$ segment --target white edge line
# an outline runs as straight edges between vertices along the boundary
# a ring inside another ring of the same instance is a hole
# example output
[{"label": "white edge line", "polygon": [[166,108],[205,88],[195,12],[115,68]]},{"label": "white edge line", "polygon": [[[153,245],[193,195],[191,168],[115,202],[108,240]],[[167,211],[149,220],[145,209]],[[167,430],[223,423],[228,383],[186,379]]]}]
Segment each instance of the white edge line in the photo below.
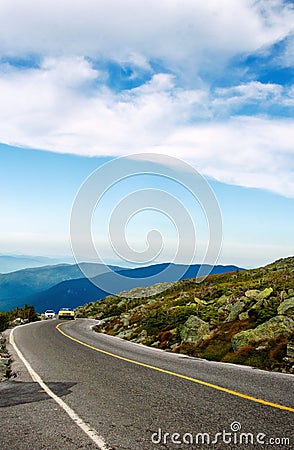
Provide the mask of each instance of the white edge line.
[{"label": "white edge line", "polygon": [[100,450],[110,450],[103,438],[93,429],[82,420],[72,408],[71,408],[59,397],[48,387],[42,379],[34,370],[18,348],[15,342],[13,333],[14,329],[13,328],[10,333],[9,340],[11,344],[15,350],[18,356],[21,360],[27,369],[33,381],[38,383],[46,392],[68,415],[72,419],[76,425],[80,427],[89,438],[97,445]]}]

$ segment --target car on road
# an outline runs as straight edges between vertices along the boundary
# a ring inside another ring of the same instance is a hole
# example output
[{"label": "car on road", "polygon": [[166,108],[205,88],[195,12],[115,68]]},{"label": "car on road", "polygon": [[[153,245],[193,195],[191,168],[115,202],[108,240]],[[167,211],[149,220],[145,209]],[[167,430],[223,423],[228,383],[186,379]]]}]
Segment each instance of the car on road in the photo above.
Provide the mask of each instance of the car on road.
[{"label": "car on road", "polygon": [[75,315],[74,311],[70,308],[61,308],[58,313],[58,319],[70,319],[74,320],[75,319]]},{"label": "car on road", "polygon": [[55,317],[55,312],[52,310],[46,310],[44,314],[44,319],[54,319]]}]

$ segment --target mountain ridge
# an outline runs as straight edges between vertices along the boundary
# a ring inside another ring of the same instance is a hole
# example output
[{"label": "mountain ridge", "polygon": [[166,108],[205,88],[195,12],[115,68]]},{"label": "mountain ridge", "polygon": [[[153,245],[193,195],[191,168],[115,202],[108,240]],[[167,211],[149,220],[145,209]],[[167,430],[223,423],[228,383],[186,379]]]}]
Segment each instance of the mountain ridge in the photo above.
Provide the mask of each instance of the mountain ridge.
[{"label": "mountain ridge", "polygon": [[21,306],[30,299],[32,295],[47,289],[63,281],[85,277],[83,270],[87,271],[87,273],[93,276],[100,274],[110,269],[114,271],[122,269],[118,266],[106,266],[102,264],[90,263],[72,264],[62,263],[55,265],[49,265],[38,267],[32,267],[19,270],[5,274],[0,274],[0,310],[9,310],[11,304],[12,307]]},{"label": "mountain ridge", "polygon": [[55,265],[67,263],[70,264],[70,258],[54,258],[42,256],[20,255],[4,254],[0,254],[0,274],[5,274],[24,269],[28,268],[39,267],[47,265]]},{"label": "mountain ridge", "polygon": [[[39,313],[46,309],[57,309],[60,307],[65,306],[74,308],[90,301],[100,299],[111,293],[116,293],[136,287],[142,283],[146,286],[157,282],[174,281],[183,277],[190,278],[196,276],[198,270],[201,265],[192,265],[188,266],[181,264],[160,263],[148,266],[136,268],[123,268],[116,266],[104,266],[100,267],[100,274],[89,279],[84,276],[80,277],[74,277],[62,279],[55,283],[52,282],[52,275],[49,284],[44,283],[44,279],[41,275],[45,270],[45,283],[49,274],[53,275],[55,270],[60,270],[65,267],[69,270],[82,274],[78,266],[73,269],[72,266],[64,265],[60,265],[38,270],[34,269],[25,269],[19,273],[15,272],[11,274],[0,275],[0,310],[6,311],[13,307],[22,306],[26,303],[33,304]],[[217,265],[212,268],[213,273],[221,273],[231,271],[244,270],[234,265],[229,266]],[[9,284],[6,282],[20,275],[29,275],[29,280],[25,279],[20,283],[13,281]],[[122,277],[114,277],[113,271]],[[38,272],[39,280],[33,278]],[[110,287],[111,289],[103,289],[103,286]],[[93,269],[92,274],[96,273]],[[208,269],[213,266],[207,266]]]}]

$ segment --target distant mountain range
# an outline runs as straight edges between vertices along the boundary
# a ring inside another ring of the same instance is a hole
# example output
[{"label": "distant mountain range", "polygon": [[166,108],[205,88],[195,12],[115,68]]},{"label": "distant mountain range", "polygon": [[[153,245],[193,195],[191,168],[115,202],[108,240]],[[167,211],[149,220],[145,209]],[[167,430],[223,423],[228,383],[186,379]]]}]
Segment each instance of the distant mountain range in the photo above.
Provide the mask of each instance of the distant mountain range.
[{"label": "distant mountain range", "polygon": [[45,266],[33,268],[28,268],[5,274],[0,274],[0,311],[7,311],[18,306],[23,306],[25,303],[32,302],[32,296],[48,289],[66,280],[71,280],[80,279],[84,277],[82,270],[86,270],[90,277],[94,277],[101,274],[110,269],[114,271],[122,268],[114,266],[108,267],[102,264],[88,263],[81,263],[80,266],[76,264],[62,264]]},{"label": "distant mountain range", "polygon": [[[77,264],[63,264],[25,269],[5,274],[0,274],[0,311],[7,311],[17,307],[22,307],[25,303],[34,305],[37,312],[41,312],[47,309],[53,309],[57,311],[60,307],[68,307],[75,308],[86,303],[104,298],[110,293],[114,294],[140,286],[149,286],[156,283],[171,282],[181,279],[195,278],[201,265],[187,266],[183,265],[166,263],[131,269],[127,269],[116,266],[105,266],[101,264],[89,263],[83,263],[79,266],[91,277],[91,281],[87,279]],[[218,265],[213,267],[207,266],[212,274],[218,274],[237,271],[242,269],[233,265],[224,266]],[[121,276],[117,277],[113,272]]]},{"label": "distant mountain range", "polygon": [[73,263],[72,258],[52,258],[40,256],[20,255],[0,255],[0,274],[3,274],[28,268],[38,267],[48,265],[54,265],[64,263]]}]

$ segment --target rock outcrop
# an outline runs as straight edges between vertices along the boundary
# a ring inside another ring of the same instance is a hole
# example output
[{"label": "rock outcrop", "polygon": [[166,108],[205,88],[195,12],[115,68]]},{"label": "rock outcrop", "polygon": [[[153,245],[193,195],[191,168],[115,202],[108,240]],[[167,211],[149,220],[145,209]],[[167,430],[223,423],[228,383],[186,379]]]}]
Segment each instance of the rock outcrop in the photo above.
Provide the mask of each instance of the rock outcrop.
[{"label": "rock outcrop", "polygon": [[278,308],[278,314],[281,315],[285,315],[291,317],[294,321],[294,297],[290,297],[292,298],[287,299],[281,303],[279,307]]},{"label": "rock outcrop", "polygon": [[209,324],[205,322],[196,316],[190,316],[183,326],[183,327],[180,333],[182,342],[187,343],[192,343],[196,344],[208,338],[210,334],[210,329]]},{"label": "rock outcrop", "polygon": [[263,300],[267,298],[272,294],[273,290],[271,287],[270,288],[266,288],[262,291],[256,289],[252,290],[248,290],[245,292],[245,296],[250,299],[261,300]]},{"label": "rock outcrop", "polygon": [[242,300],[238,301],[233,305],[231,310],[226,320],[226,322],[229,322],[233,320],[237,319],[244,309],[245,308],[245,304]]},{"label": "rock outcrop", "polygon": [[280,336],[288,337],[293,333],[294,329],[294,320],[287,316],[277,316],[264,323],[260,325],[255,328],[240,332],[236,334],[232,337],[232,346],[235,351],[246,345],[252,341],[257,342],[266,339],[271,339],[276,338]]}]

